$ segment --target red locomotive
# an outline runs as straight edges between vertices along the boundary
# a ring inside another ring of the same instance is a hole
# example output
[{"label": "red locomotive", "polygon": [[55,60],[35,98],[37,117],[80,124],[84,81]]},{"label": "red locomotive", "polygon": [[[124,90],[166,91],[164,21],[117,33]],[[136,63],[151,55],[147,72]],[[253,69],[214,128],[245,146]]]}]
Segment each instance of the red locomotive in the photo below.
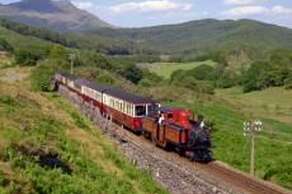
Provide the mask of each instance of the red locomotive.
[{"label": "red locomotive", "polygon": [[212,155],[210,150],[211,144],[209,130],[204,125],[204,123],[196,121],[191,111],[177,108],[161,108],[160,104],[152,99],[130,94],[120,89],[109,86],[97,84],[65,73],[55,73],[54,82],[55,89],[62,85],[80,96],[85,101],[90,103],[99,109],[101,114],[112,118],[113,121],[137,133],[143,133],[145,137],[149,138],[158,146],[165,148],[169,148],[171,147],[183,154],[187,153],[191,153],[192,160],[203,162],[208,162],[212,160]]}]

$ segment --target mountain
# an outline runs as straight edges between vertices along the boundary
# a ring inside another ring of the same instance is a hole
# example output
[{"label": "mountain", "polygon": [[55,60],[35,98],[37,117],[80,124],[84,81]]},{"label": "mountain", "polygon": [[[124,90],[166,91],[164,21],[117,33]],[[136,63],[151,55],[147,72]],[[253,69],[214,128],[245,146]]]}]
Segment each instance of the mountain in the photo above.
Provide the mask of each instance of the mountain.
[{"label": "mountain", "polygon": [[163,54],[191,59],[208,54],[220,53],[232,63],[248,63],[250,60],[255,59],[268,57],[267,53],[272,50],[279,49],[292,49],[292,29],[253,20],[241,19],[243,20],[223,20],[207,19],[187,22],[179,24],[158,26],[141,28],[115,28],[97,18],[97,17],[77,8],[68,0],[61,0],[57,1],[47,0],[23,0],[23,1],[6,5],[0,5],[0,14],[11,20],[33,26],[42,27],[60,32],[69,32],[74,41],[78,43],[79,47],[100,51],[104,51],[108,54],[116,55],[124,55],[133,53],[152,54]]},{"label": "mountain", "polygon": [[61,0],[57,1],[47,0],[23,0],[20,2],[13,3],[6,5],[0,5],[0,16],[10,20],[29,25],[37,27],[43,27],[51,29],[56,31],[63,32],[77,32],[91,30],[106,27],[110,27],[110,25],[91,14],[85,11],[81,10],[77,8],[68,0]]}]

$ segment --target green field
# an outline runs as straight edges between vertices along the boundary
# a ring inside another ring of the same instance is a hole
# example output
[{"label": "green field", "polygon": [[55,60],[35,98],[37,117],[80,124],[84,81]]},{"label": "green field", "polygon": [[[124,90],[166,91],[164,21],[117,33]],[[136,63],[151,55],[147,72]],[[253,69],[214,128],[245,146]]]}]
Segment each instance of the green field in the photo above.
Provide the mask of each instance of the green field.
[{"label": "green field", "polygon": [[225,89],[216,91],[217,96],[226,100],[241,111],[249,114],[255,117],[267,118],[272,119],[292,125],[292,90],[286,90],[282,88],[269,88],[265,90],[261,91],[257,91],[248,93],[242,93],[242,89],[238,87],[238,88]]},{"label": "green field", "polygon": [[154,63],[149,65],[148,67],[150,70],[152,72],[167,79],[170,78],[171,74],[176,71],[179,70],[190,70],[194,68],[204,64],[212,66],[214,66],[216,63],[210,60],[206,60],[208,61],[197,62],[181,63]]},{"label": "green field", "polygon": [[[258,118],[263,120],[264,124],[264,131],[256,138],[256,175],[260,178],[271,181],[286,187],[292,189],[292,125],[289,120],[285,120],[285,116],[280,119],[277,117],[271,116],[267,113],[262,116],[260,111],[256,112],[257,107],[251,105],[258,102],[268,105],[274,103],[283,109],[276,109],[285,112],[286,116],[292,114],[284,108],[286,103],[288,107],[292,105],[290,96],[292,93],[281,88],[274,88],[266,91],[248,94],[243,94],[237,89],[225,90],[216,92],[219,97],[208,98],[204,99],[194,99],[193,103],[179,102],[169,103],[172,105],[190,108],[195,112],[203,115],[214,124],[213,134],[214,150],[215,158],[225,162],[238,169],[249,172],[249,158],[250,154],[249,145],[249,139],[243,136],[243,122],[251,118]],[[274,111],[273,104],[268,111]],[[231,94],[236,96],[235,100],[230,96]],[[238,98],[242,104],[237,103]],[[270,95],[274,93],[274,98]]]}]

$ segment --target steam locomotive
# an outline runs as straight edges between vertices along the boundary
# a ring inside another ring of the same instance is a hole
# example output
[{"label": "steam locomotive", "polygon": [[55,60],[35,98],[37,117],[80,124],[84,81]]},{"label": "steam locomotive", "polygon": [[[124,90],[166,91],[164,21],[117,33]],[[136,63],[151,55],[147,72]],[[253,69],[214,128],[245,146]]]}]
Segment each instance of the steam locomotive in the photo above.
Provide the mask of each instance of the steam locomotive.
[{"label": "steam locomotive", "polygon": [[92,104],[100,110],[101,115],[112,118],[113,121],[138,134],[142,134],[158,146],[165,149],[172,148],[181,154],[189,157],[194,161],[206,163],[212,160],[211,144],[210,135],[210,131],[208,127],[202,125],[201,121],[196,120],[191,111],[179,108],[171,108],[161,107],[160,103],[150,98],[135,95],[128,93],[121,89],[110,86],[98,84],[92,82],[63,72],[59,72],[54,75],[53,83],[54,89],[57,90],[62,85],[78,95],[85,101]]}]

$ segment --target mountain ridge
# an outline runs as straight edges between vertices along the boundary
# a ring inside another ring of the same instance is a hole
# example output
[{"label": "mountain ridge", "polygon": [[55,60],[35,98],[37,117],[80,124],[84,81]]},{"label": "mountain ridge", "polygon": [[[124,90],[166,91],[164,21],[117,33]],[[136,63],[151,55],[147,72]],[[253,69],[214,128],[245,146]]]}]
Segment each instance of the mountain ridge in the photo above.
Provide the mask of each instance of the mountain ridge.
[{"label": "mountain ridge", "polygon": [[23,1],[8,4],[6,5],[0,5],[0,16],[7,19],[17,22],[22,23],[36,27],[45,27],[60,32],[77,32],[90,30],[94,29],[107,27],[111,27],[111,25],[103,21],[97,17],[92,14],[80,9],[76,8],[70,1],[64,0],[59,1],[45,0],[21,0]]}]

